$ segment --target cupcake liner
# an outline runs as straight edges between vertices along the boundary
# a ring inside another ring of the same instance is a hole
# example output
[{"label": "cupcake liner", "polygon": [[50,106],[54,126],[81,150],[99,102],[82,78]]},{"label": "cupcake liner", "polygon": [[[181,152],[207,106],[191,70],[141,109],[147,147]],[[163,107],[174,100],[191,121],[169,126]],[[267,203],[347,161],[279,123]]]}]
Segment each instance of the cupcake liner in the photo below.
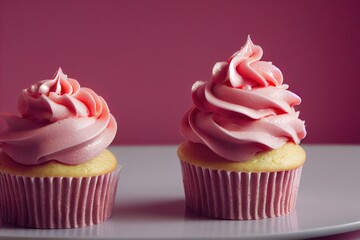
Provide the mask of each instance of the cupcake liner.
[{"label": "cupcake liner", "polygon": [[24,227],[52,229],[50,228],[72,228],[83,227],[100,223],[106,220],[111,216],[117,189],[120,167],[114,171],[110,173],[98,176],[88,177],[31,177],[17,176],[5,173],[0,173],[0,215],[3,221],[7,223]]},{"label": "cupcake liner", "polygon": [[244,220],[253,220],[285,215],[295,208],[302,168],[284,171],[252,173],[220,170],[215,170],[201,167],[181,161],[183,179],[186,202],[186,206],[197,215],[207,216],[214,218]]}]

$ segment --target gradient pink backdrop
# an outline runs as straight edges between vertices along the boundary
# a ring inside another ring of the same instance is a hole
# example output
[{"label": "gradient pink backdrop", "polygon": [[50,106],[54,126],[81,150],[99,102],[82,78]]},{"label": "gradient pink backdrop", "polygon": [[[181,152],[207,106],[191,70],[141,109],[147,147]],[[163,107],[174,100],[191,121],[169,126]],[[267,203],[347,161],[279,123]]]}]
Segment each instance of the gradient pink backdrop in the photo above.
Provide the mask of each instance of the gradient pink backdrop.
[{"label": "gradient pink backdrop", "polygon": [[16,112],[16,103],[20,90],[41,79],[52,78],[57,68],[61,66],[66,74],[78,80],[84,86],[91,87],[106,99],[119,124],[115,144],[174,144],[183,140],[178,131],[179,122],[183,114],[192,104],[190,94],[191,85],[197,80],[209,80],[213,64],[218,61],[225,60],[242,46],[249,33],[255,43],[263,47],[265,60],[271,61],[283,71],[285,83],[290,84],[290,89],[302,97],[304,101],[299,108],[302,119],[306,120],[308,135],[304,143],[360,143],[360,1],[355,0],[321,1],[228,1],[224,0],[214,1],[93,1],[89,0],[65,1],[22,1],[0,0],[0,111]]}]

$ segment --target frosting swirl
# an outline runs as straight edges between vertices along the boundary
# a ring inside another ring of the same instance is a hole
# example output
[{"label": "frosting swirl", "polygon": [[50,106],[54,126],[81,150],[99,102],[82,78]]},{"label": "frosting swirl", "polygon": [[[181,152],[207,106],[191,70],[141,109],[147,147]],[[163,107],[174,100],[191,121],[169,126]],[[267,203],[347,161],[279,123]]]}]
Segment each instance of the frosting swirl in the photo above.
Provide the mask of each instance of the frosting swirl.
[{"label": "frosting swirl", "polygon": [[28,165],[35,165],[54,160],[67,164],[79,164],[92,159],[98,155],[111,143],[115,136],[117,128],[116,122],[103,98],[99,96],[91,89],[80,87],[79,83],[74,79],[68,78],[59,67],[54,79],[41,81],[23,90],[19,98],[18,103],[19,116],[3,113],[0,116],[7,123],[7,129],[0,133],[0,145],[4,153],[11,157],[14,161]]},{"label": "frosting swirl", "polygon": [[192,142],[205,144],[217,154],[231,161],[245,161],[258,152],[278,148],[290,141],[298,144],[306,135],[304,122],[299,119],[299,114],[293,107],[301,103],[300,97],[288,90],[288,85],[283,84],[283,77],[281,71],[269,62],[260,61],[263,52],[260,46],[254,45],[248,36],[247,43],[226,62],[216,63],[213,69],[212,80],[208,82],[197,81],[193,86],[192,95],[194,106],[185,115],[182,121],[180,129],[183,136]]}]

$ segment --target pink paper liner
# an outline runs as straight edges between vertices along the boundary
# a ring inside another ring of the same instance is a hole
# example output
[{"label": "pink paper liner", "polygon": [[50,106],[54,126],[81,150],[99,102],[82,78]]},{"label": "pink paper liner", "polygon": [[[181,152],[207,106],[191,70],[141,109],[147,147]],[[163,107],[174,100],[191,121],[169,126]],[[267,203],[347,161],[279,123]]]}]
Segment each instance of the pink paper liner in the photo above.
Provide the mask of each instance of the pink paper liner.
[{"label": "pink paper liner", "polygon": [[197,215],[207,216],[213,218],[243,220],[251,220],[267,218],[285,215],[292,211],[295,208],[301,175],[302,167],[295,169],[286,171],[255,173],[238,172],[221,170],[215,170],[201,167],[181,161],[183,179],[186,202],[186,206]]},{"label": "pink paper liner", "polygon": [[53,228],[75,228],[88,226],[100,223],[111,217],[113,207],[116,193],[120,169],[119,168],[110,173],[98,176],[77,178],[73,177],[25,177],[2,173],[0,175],[0,215],[3,221],[7,223],[24,227],[52,229]]}]

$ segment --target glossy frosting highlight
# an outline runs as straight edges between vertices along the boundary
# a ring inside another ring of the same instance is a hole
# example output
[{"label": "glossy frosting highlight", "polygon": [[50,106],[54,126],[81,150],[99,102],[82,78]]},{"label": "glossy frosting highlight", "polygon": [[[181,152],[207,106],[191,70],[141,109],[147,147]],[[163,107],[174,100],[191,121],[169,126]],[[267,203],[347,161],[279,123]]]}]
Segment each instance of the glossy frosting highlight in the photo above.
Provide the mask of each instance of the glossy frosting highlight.
[{"label": "glossy frosting highlight", "polygon": [[7,123],[7,129],[0,133],[0,145],[4,153],[11,157],[15,161],[27,165],[35,165],[54,160],[67,164],[76,165],[91,160],[97,156],[111,143],[115,136],[117,128],[116,122],[103,98],[99,96],[91,89],[80,87],[79,83],[74,79],[69,78],[59,69],[54,79],[46,80],[41,81],[23,90],[19,98],[18,105],[20,116],[2,113],[1,112],[0,117]]},{"label": "glossy frosting highlight", "polygon": [[283,84],[283,77],[280,70],[269,62],[260,61],[263,53],[261,47],[253,44],[249,36],[246,44],[227,61],[215,64],[211,81],[207,82],[198,81],[193,85],[192,94],[194,105],[185,115],[181,124],[181,132],[185,138],[192,142],[204,144],[220,156],[232,161],[242,162],[247,160],[258,152],[278,148],[289,142],[299,143],[306,135],[304,122],[299,119],[299,112],[295,111],[294,106],[299,105],[301,101],[300,97],[288,90],[288,85]]}]

